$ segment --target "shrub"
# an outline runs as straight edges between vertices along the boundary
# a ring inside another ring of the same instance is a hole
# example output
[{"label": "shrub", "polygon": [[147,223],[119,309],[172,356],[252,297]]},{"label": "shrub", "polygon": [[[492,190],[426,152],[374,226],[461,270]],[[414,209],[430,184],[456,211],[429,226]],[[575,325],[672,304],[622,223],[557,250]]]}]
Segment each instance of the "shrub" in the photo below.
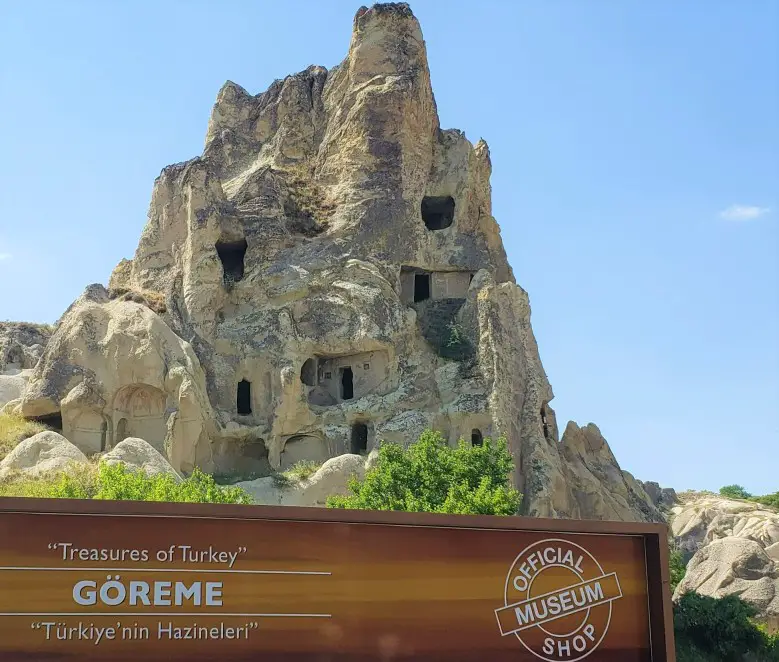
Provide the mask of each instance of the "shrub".
[{"label": "shrub", "polygon": [[686,565],[683,558],[682,551],[675,549],[671,551],[669,559],[670,573],[670,581],[671,591],[673,592],[684,577],[686,570]]},{"label": "shrub", "polygon": [[745,490],[742,486],[734,484],[726,486],[720,488],[719,493],[722,496],[735,499],[749,499],[753,496]]},{"label": "shrub", "polygon": [[366,474],[362,481],[352,478],[349,483],[350,494],[345,496],[330,496],[327,501],[327,507],[338,508],[467,514],[513,515],[517,513],[522,496],[508,484],[514,465],[504,438],[493,440],[486,438],[481,446],[472,446],[461,439],[455,449],[447,445],[440,433],[427,430],[407,448],[395,443],[385,443],[380,446],[377,463]]},{"label": "shrub", "polygon": [[213,478],[196,468],[192,474],[181,482],[177,482],[171,474],[157,474],[150,476],[144,472],[132,470],[120,463],[114,464],[101,463],[96,467],[92,465],[72,470],[54,477],[46,476],[39,478],[13,478],[0,488],[0,494],[4,496],[20,496],[50,498],[63,498],[202,503],[232,503],[245,504],[252,503],[251,496],[241,488],[219,486]]},{"label": "shrub", "polygon": [[30,421],[20,416],[9,414],[0,414],[0,461],[22,441],[38,433],[49,429],[44,425],[34,421]]},{"label": "shrub", "polygon": [[757,497],[753,497],[752,501],[771,507],[779,509],[779,492],[775,492],[775,493]]},{"label": "shrub", "polygon": [[752,620],[757,613],[754,607],[734,594],[716,599],[689,591],[680,597],[674,609],[674,626],[677,648],[681,652],[679,662],[699,660],[716,660],[720,662],[741,662],[748,653],[764,653],[767,649],[767,637],[755,624]]},{"label": "shrub", "polygon": [[303,460],[298,462],[281,474],[289,480],[305,480],[314,474],[323,464],[308,460]]}]

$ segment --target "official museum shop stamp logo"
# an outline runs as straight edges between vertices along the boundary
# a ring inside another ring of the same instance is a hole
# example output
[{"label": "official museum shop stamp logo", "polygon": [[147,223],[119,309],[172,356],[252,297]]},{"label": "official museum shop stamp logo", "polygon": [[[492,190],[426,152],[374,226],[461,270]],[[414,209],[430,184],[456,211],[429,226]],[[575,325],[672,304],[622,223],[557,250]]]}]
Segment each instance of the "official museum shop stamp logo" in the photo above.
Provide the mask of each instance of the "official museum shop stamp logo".
[{"label": "official museum shop stamp logo", "polygon": [[528,546],[515,559],[506,578],[504,593],[504,606],[495,610],[499,628],[502,636],[514,635],[527,650],[544,662],[573,662],[584,659],[597,649],[606,636],[612,615],[612,602],[623,596],[616,573],[606,573],[596,559],[584,548],[567,540],[557,539],[546,539]]}]

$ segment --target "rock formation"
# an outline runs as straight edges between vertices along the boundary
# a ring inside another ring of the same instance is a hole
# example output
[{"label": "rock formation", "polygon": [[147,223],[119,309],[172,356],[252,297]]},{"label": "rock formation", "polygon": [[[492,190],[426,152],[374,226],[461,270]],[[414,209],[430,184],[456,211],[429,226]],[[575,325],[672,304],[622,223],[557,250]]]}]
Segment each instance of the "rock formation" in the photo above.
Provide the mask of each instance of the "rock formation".
[{"label": "rock formation", "polygon": [[779,513],[768,507],[752,502],[729,499],[709,494],[686,495],[670,512],[671,531],[678,546],[689,560],[685,576],[675,591],[674,599],[686,592],[693,591],[714,597],[735,594],[758,607],[760,619],[773,631],[779,630]]},{"label": "rock formation", "polygon": [[598,428],[569,426],[560,444],[549,384],[531,327],[528,295],[514,280],[491,207],[489,146],[482,139],[473,145],[461,131],[440,128],[421,28],[406,3],[359,8],[346,58],[330,71],[317,65],[273,83],[264,93],[253,95],[231,81],[219,91],[208,125],[202,156],[165,168],[155,182],[146,225],[133,258],[117,265],[107,287],[92,284],[63,315],[14,411],[60,425],[64,435],[87,454],[106,451],[128,437],[144,438],[184,475],[196,466],[222,475],[283,470],[298,461],[367,453],[381,440],[410,442],[429,426],[478,445],[487,436],[505,435],[516,461],[515,485],[522,491],[527,515],[660,520],[659,512],[638,482],[620,470]]},{"label": "rock formation", "polygon": [[33,368],[41,356],[51,334],[50,328],[42,325],[19,323],[0,322],[0,411],[8,403],[21,397]]}]

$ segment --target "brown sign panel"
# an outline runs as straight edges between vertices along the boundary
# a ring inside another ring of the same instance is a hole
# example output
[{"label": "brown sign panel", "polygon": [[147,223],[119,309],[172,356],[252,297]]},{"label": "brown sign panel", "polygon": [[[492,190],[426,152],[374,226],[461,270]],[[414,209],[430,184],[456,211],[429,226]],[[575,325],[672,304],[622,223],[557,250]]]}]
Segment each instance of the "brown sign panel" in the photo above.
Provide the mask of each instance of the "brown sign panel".
[{"label": "brown sign panel", "polygon": [[515,517],[453,516],[299,508],[54,500],[0,499],[0,661],[144,660],[303,661],[577,662],[670,662],[674,661],[667,565],[666,527],[658,525],[532,519]]}]

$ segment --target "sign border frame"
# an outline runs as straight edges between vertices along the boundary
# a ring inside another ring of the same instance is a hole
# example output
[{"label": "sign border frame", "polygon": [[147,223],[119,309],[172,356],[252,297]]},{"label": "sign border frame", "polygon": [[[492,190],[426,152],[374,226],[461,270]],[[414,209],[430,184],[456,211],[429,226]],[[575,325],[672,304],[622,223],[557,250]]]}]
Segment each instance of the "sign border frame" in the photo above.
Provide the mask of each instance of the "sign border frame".
[{"label": "sign border frame", "polygon": [[583,520],[540,518],[524,516],[460,515],[320,508],[319,507],[186,503],[8,497],[0,497],[0,514],[15,513],[50,515],[99,515],[139,517],[295,521],[300,522],[341,523],[439,528],[507,530],[567,534],[639,536],[643,538],[645,551],[649,620],[651,662],[676,662],[669,564],[668,525],[663,523],[628,522],[604,520]]}]

